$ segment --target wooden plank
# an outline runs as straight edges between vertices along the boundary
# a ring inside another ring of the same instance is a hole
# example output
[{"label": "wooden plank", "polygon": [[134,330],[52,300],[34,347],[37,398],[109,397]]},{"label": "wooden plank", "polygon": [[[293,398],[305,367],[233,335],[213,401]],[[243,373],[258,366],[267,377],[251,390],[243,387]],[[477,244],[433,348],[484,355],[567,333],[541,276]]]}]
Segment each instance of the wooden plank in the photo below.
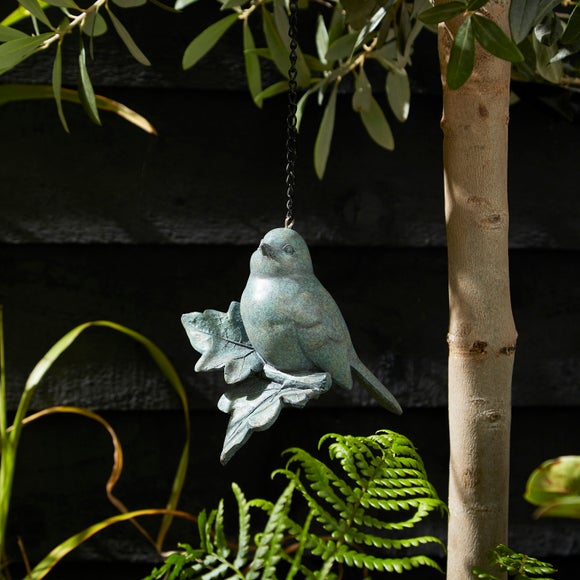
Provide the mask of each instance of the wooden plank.
[{"label": "wooden plank", "polygon": [[[73,136],[63,133],[52,102],[13,104],[0,108],[0,121],[10,139],[10,162],[0,166],[0,243],[253,244],[260,233],[282,223],[285,211],[283,180],[285,100],[267,103],[261,112],[251,104],[247,95],[222,93],[114,92],[108,93],[148,116],[160,131],[156,139],[110,115],[104,115],[105,130],[91,125],[77,106],[66,107]],[[347,95],[340,100],[336,132],[325,181],[319,182],[313,172],[311,154],[320,114],[315,102],[305,120],[299,142],[298,184],[295,199],[297,226],[305,236],[321,244],[357,246],[418,247],[445,247],[439,99],[415,97],[410,120],[402,126],[393,121],[397,150],[391,154],[374,146],[351,110]],[[523,103],[512,109],[510,183],[511,247],[580,249],[580,230],[577,226],[580,199],[576,192],[576,126]],[[558,184],[558,203],[547,203],[546,191],[553,190],[554,179]],[[557,139],[566,146],[545,147]]]},{"label": "wooden plank", "polygon": [[[186,383],[193,408],[213,408],[225,386],[219,373],[193,373],[193,367],[198,356],[190,347],[179,319],[182,313],[208,309],[227,310],[230,301],[239,299],[248,275],[248,261],[253,248],[226,246],[90,246],[0,245],[0,301],[5,307],[9,403],[14,408],[27,375],[51,344],[76,325],[88,320],[110,319],[133,328],[150,337],[168,353]],[[360,357],[390,386],[404,408],[442,407],[446,405],[447,309],[446,260],[444,250],[387,250],[379,248],[333,248],[313,246],[313,258],[318,276],[335,297],[343,312]],[[580,343],[579,254],[571,252],[546,252],[516,251],[511,258],[514,314],[520,332],[514,382],[514,401],[517,406],[564,406],[580,404],[578,347]],[[36,404],[42,406],[59,402],[113,410],[178,409],[178,401],[140,347],[109,330],[94,329],[82,337],[50,375],[37,394]],[[348,393],[333,391],[311,405],[325,407],[362,407],[372,404],[361,388]]]}]

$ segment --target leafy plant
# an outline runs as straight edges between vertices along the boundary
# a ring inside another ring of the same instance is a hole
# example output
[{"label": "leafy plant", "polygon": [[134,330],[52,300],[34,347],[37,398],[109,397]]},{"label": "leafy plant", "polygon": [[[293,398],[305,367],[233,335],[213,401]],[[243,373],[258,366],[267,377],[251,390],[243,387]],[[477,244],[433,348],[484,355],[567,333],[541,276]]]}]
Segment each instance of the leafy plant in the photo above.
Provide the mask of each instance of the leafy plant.
[{"label": "leafy plant", "polygon": [[[374,98],[371,78],[366,71],[376,65],[384,71],[384,79],[381,84],[391,111],[397,120],[406,121],[410,105],[410,86],[406,68],[411,62],[413,42],[423,27],[417,15],[429,5],[427,0],[408,2],[400,0],[380,0],[376,2],[355,2],[346,0],[342,2],[325,3],[326,11],[318,15],[314,35],[315,54],[309,54],[299,47],[296,66],[298,85],[304,90],[298,105],[298,123],[309,98],[315,96],[319,105],[325,105],[314,148],[314,165],[319,178],[324,175],[333,135],[338,91],[351,79],[354,87],[352,98],[352,110],[358,114],[369,136],[380,146],[391,151],[394,147],[393,135],[382,105]],[[289,48],[289,8],[285,0],[218,0],[222,9],[234,12],[212,24],[191,41],[183,56],[183,68],[187,69],[193,66],[207,54],[228,30],[238,22],[243,27],[243,48],[248,86],[255,103],[261,108],[264,100],[288,90]],[[284,79],[263,87],[262,67],[264,63],[275,68]],[[177,0],[175,7],[181,9],[193,2],[186,0]],[[256,47],[256,38],[260,31],[266,46]]]},{"label": "leafy plant", "polygon": [[[434,511],[446,509],[427,477],[421,458],[410,441],[394,431],[382,430],[369,437],[346,436],[335,434],[324,435],[319,445],[328,444],[328,454],[334,465],[325,463],[298,447],[284,451],[289,458],[285,468],[273,472],[286,478],[289,482],[275,502],[259,499],[247,500],[236,483],[232,487],[238,508],[237,543],[228,541],[225,530],[225,512],[223,499],[208,515],[204,510],[198,517],[199,542],[195,545],[180,544],[180,550],[169,555],[164,564],[152,572],[148,580],[199,578],[293,578],[297,576],[309,578],[339,578],[343,567],[380,572],[401,572],[422,566],[440,569],[436,560],[415,550],[427,544],[444,545],[438,538],[428,535],[408,535],[410,531]],[[252,541],[253,508],[265,513],[267,521]]]},{"label": "leafy plant", "polygon": [[[557,571],[551,564],[546,563],[522,553],[516,552],[504,545],[499,544],[493,552],[494,564],[498,565],[501,570],[517,580],[553,580],[545,575],[552,575]],[[500,580],[497,576],[484,571],[479,568],[474,568],[473,573],[474,577],[484,580]]]},{"label": "leafy plant", "polygon": [[525,493],[525,499],[534,505],[539,506],[535,513],[536,517],[553,517],[580,518],[580,456],[562,456],[555,459],[548,460],[533,471],[528,480]]},{"label": "leafy plant", "polygon": [[[118,522],[131,521],[160,553],[167,533],[174,517],[194,519],[192,515],[176,510],[185,480],[189,456],[190,424],[186,393],[180,379],[168,358],[156,345],[143,335],[113,322],[103,320],[85,323],[74,328],[53,345],[31,372],[27,380],[12,424],[8,425],[6,401],[6,380],[4,358],[3,314],[0,306],[0,579],[4,578],[4,569],[7,564],[6,545],[7,537],[6,533],[20,436],[25,425],[47,415],[57,413],[73,413],[98,422],[110,433],[114,449],[114,462],[112,472],[106,485],[106,493],[111,503],[122,513],[97,523],[67,539],[56,547],[32,569],[28,570],[27,579],[34,580],[44,578],[60,560],[93,535]],[[186,431],[185,441],[169,497],[164,509],[149,509],[130,511],[113,493],[123,469],[123,455],[120,442],[112,426],[99,415],[86,409],[77,407],[51,407],[31,415],[27,414],[32,398],[42,379],[54,363],[83,332],[91,327],[105,327],[122,333],[135,340],[143,346],[179,396],[182,406]],[[156,538],[152,538],[137,522],[136,518],[151,515],[164,515]]]},{"label": "leafy plant", "polygon": [[[95,0],[86,8],[81,7],[73,0],[18,0],[19,6],[0,23],[0,76],[39,52],[54,51],[51,87],[41,85],[24,90],[21,85],[3,85],[0,97],[0,104],[15,100],[46,98],[48,91],[55,100],[59,117],[65,130],[69,131],[62,104],[64,100],[81,103],[90,119],[96,124],[101,125],[99,109],[114,112],[147,132],[156,133],[151,124],[133,111],[117,102],[95,94],[87,61],[94,56],[94,38],[104,35],[108,30],[109,22],[132,56],[140,63],[147,66],[151,64],[149,60],[137,45],[113,9],[113,4],[118,8],[130,8],[143,5],[148,0]],[[62,45],[72,35],[76,36],[78,48],[77,63],[77,90],[62,89]],[[15,26],[27,20],[32,22],[33,31],[28,33]]]}]

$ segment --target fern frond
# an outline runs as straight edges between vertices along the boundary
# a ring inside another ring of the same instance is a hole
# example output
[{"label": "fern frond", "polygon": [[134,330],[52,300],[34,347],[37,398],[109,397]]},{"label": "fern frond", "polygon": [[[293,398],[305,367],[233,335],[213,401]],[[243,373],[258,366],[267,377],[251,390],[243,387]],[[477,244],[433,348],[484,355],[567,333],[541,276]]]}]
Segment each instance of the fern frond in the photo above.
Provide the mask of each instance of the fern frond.
[{"label": "fern frond", "polygon": [[237,552],[233,564],[234,568],[240,569],[246,564],[250,546],[250,508],[244,494],[241,489],[236,483],[232,483],[232,489],[238,505],[238,513],[239,523]]},{"label": "fern frond", "polygon": [[[198,516],[199,548],[182,545],[182,552],[172,555],[150,580],[219,579],[269,580],[303,578],[310,580],[331,580],[341,577],[345,566],[381,573],[398,573],[422,566],[440,569],[436,561],[419,551],[426,545],[444,547],[443,543],[432,535],[408,532],[434,511],[447,509],[429,481],[419,454],[408,438],[390,431],[380,431],[370,437],[330,434],[321,439],[320,445],[326,445],[331,462],[327,463],[298,448],[288,449],[286,467],[273,472],[287,479],[287,486],[275,502],[257,498],[248,501],[236,483],[232,487],[238,510],[237,546],[227,541],[224,525],[224,501],[210,512],[202,511]],[[251,536],[251,509],[267,514],[267,521],[261,532]],[[305,518],[301,515],[305,506],[308,510]]]},{"label": "fern frond", "polygon": [[290,509],[292,497],[295,487],[292,481],[282,493],[273,508],[263,533],[258,536],[256,541],[257,549],[252,563],[246,575],[246,580],[254,580],[260,576],[260,572],[263,568],[262,580],[276,579],[276,566],[281,557],[280,550],[284,537],[284,532],[287,526],[287,515]]}]

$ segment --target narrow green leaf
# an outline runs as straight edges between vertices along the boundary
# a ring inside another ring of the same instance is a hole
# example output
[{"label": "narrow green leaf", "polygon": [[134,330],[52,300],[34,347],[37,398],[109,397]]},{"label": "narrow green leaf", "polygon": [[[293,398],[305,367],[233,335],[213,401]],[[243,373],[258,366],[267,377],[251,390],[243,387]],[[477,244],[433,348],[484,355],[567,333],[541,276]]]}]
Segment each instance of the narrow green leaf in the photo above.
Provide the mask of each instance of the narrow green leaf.
[{"label": "narrow green leaf", "polygon": [[577,4],[573,11],[567,24],[563,35],[560,41],[564,44],[572,44],[576,43],[580,41],[580,4]]},{"label": "narrow green leaf", "polygon": [[63,111],[61,91],[62,85],[62,65],[61,44],[59,41],[57,48],[55,59],[53,64],[52,77],[52,87],[59,117],[62,125],[66,132],[70,134],[70,131]]},{"label": "narrow green leaf", "polygon": [[419,14],[418,19],[424,23],[430,25],[435,25],[441,22],[447,21],[458,15],[462,14],[466,11],[467,7],[465,2],[455,0],[450,2],[438,5]]},{"label": "narrow green leaf", "polygon": [[361,119],[370,137],[380,146],[388,150],[394,150],[394,140],[391,129],[385,116],[380,106],[376,100],[371,97],[371,104],[369,110],[360,112]]},{"label": "narrow green leaf", "polygon": [[322,14],[318,15],[316,30],[315,35],[315,40],[317,51],[320,61],[324,64],[326,64],[326,56],[328,51],[329,45],[329,34],[324,21]]},{"label": "narrow green leaf", "polygon": [[524,60],[524,56],[513,41],[503,32],[499,26],[489,19],[475,13],[471,18],[473,22],[473,31],[478,42],[485,50],[497,57],[510,62],[520,62]]},{"label": "narrow green leaf", "polygon": [[[52,86],[46,85],[22,85],[6,84],[0,86],[0,106],[10,102],[26,100],[45,99],[53,98],[54,95]],[[147,119],[123,104],[103,96],[95,95],[95,97],[98,109],[105,111],[114,113],[123,118],[132,124],[150,134],[156,135],[157,131]],[[63,101],[71,102],[77,104],[83,104],[78,91],[64,88],[61,91],[61,97]]]},{"label": "narrow green leaf", "polygon": [[18,0],[20,5],[26,10],[30,13],[30,15],[42,22],[46,25],[52,29],[53,27],[43,9],[39,5],[37,0]]},{"label": "narrow green leaf", "polygon": [[231,14],[214,23],[203,31],[189,44],[184,53],[182,61],[182,66],[184,70],[191,68],[204,56],[209,52],[227,31],[238,19],[238,14]]},{"label": "narrow green leaf", "polygon": [[457,32],[450,52],[450,56],[447,68],[447,84],[450,89],[455,90],[462,86],[469,78],[473,70],[475,59],[475,47],[474,36],[472,26],[472,17],[467,17]]},{"label": "narrow green leaf", "polygon": [[84,45],[81,41],[81,46],[78,58],[79,68],[79,75],[78,82],[81,101],[88,115],[95,124],[101,125],[93,87],[90,78],[86,63],[86,53]]},{"label": "narrow green leaf", "polygon": [[148,59],[136,44],[126,28],[107,6],[107,11],[114,27],[117,33],[131,54],[137,61],[146,66],[152,65]]},{"label": "narrow green leaf", "polygon": [[325,171],[329,154],[334,128],[336,109],[338,83],[335,83],[324,111],[316,139],[314,149],[314,164],[316,173],[319,179],[323,178]]},{"label": "narrow green leaf", "polygon": [[262,92],[262,87],[261,70],[258,56],[255,52],[255,42],[249,24],[248,19],[243,20],[243,43],[245,67],[248,87],[255,104],[261,109],[263,101],[257,99],[258,95]]},{"label": "narrow green leaf", "polygon": [[141,509],[117,515],[101,521],[70,537],[55,548],[40,562],[39,562],[26,578],[30,580],[41,580],[46,577],[53,568],[66,556],[80,545],[101,531],[115,524],[143,516],[160,515],[170,513],[175,516],[195,522],[195,518],[189,513],[180,511],[161,509]]},{"label": "narrow green leaf", "polygon": [[103,17],[96,11],[91,11],[87,15],[83,29],[83,33],[90,37],[97,37],[102,35],[106,33],[108,29],[107,23]]},{"label": "narrow green leaf", "polygon": [[407,73],[404,68],[400,68],[391,71],[387,74],[386,85],[386,92],[388,101],[391,109],[398,120],[402,122],[406,121],[409,113],[411,93],[410,89],[410,85]]},{"label": "narrow green leaf", "polygon": [[270,50],[274,63],[280,72],[284,77],[288,78],[288,71],[290,64],[287,50],[281,37],[278,31],[271,13],[264,7],[262,11],[263,23],[263,29],[267,45]]},{"label": "narrow green leaf", "polygon": [[256,99],[261,102],[265,99],[267,99],[278,95],[287,92],[289,87],[288,82],[284,80],[273,84],[265,88],[262,92],[257,95]]},{"label": "narrow green leaf", "polygon": [[0,42],[5,42],[19,39],[24,38],[28,38],[27,34],[17,29],[2,25],[0,25]]},{"label": "narrow green leaf", "polygon": [[341,4],[337,2],[333,10],[331,19],[328,30],[329,40],[329,45],[330,45],[345,33],[346,27],[345,11],[343,9]]},{"label": "narrow green leaf", "polygon": [[0,70],[6,71],[12,68],[36,52],[43,44],[47,40],[53,36],[53,33],[48,32],[37,36],[26,36],[5,42],[0,47]]},{"label": "narrow green leaf", "polygon": [[331,43],[326,55],[326,61],[331,62],[338,61],[347,58],[351,56],[358,38],[359,33],[353,32],[340,37]]},{"label": "narrow green leaf", "polygon": [[78,5],[73,1],[75,0],[42,0],[47,4],[48,4],[52,6],[66,8],[79,9]]},{"label": "narrow green leaf", "polygon": [[112,0],[114,4],[122,8],[132,8],[142,6],[146,4],[148,0]]},{"label": "narrow green leaf", "polygon": [[355,88],[352,99],[352,107],[355,112],[360,112],[364,111],[367,112],[371,108],[372,92],[372,87],[365,72],[364,68],[361,67],[360,72],[356,75]]}]

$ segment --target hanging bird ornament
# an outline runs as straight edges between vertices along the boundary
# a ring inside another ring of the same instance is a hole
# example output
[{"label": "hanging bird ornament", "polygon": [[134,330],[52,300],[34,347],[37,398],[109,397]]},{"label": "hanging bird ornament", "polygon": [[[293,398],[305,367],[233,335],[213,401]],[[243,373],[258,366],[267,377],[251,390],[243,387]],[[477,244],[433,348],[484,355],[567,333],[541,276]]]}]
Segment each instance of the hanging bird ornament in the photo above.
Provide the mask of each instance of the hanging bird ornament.
[{"label": "hanging bird ornament", "polygon": [[182,321],[192,346],[202,355],[194,366],[197,372],[223,369],[225,382],[229,385],[218,402],[218,408],[230,416],[220,460],[225,464],[248,439],[254,431],[261,431],[271,427],[285,406],[302,407],[330,389],[333,384],[349,391],[355,378],[383,407],[396,414],[401,414],[402,410],[396,399],[360,360],[353,346],[347,326],[335,301],[315,276],[308,246],[302,237],[293,229],[293,198],[295,179],[297,120],[297,20],[298,0],[289,0],[289,36],[288,105],[286,151],[286,227],[273,229],[265,235],[250,261],[250,274],[240,302],[232,302],[227,312],[209,310],[184,314]]},{"label": "hanging bird ornament", "polygon": [[223,369],[225,382],[230,386],[218,401],[218,408],[231,415],[221,456],[222,463],[226,463],[254,432],[267,429],[274,423],[284,406],[303,407],[311,400],[328,391],[333,384],[349,391],[355,378],[385,409],[401,415],[402,409],[393,395],[360,360],[353,346],[346,323],[334,299],[315,276],[308,246],[302,237],[292,229],[287,227],[273,229],[265,235],[250,261],[250,274],[240,302],[232,302],[227,313],[211,310],[183,314],[182,321],[193,348],[202,354],[195,367],[197,372]]}]

